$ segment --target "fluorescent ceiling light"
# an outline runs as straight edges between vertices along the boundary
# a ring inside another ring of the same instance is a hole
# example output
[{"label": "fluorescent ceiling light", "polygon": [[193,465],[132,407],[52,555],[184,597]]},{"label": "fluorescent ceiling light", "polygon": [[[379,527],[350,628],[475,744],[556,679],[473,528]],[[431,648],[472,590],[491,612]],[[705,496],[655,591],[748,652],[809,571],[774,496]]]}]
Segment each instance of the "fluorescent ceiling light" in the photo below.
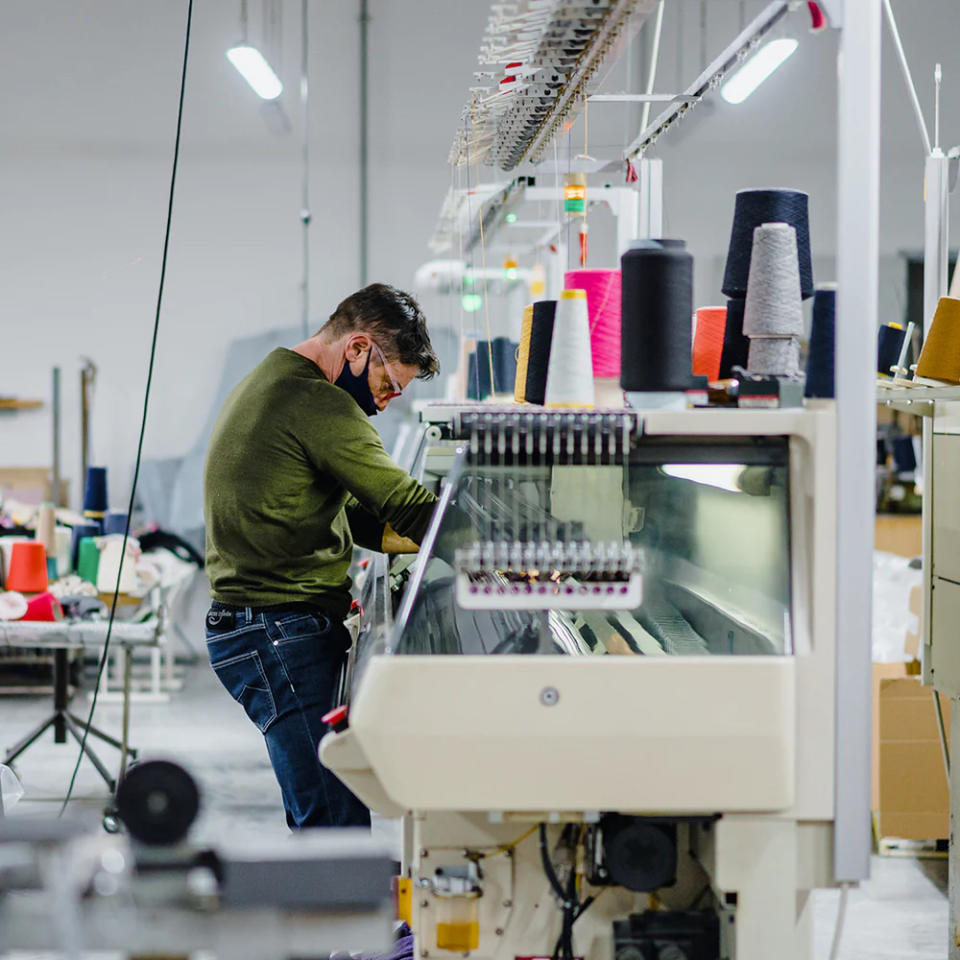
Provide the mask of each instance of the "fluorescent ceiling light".
[{"label": "fluorescent ceiling light", "polygon": [[258,95],[265,100],[275,100],[281,93],[283,88],[281,82],[262,54],[254,47],[247,45],[241,45],[229,49],[225,55]]},{"label": "fluorescent ceiling light", "polygon": [[798,46],[798,40],[791,38],[779,38],[764,44],[759,50],[743,63],[739,70],[721,86],[721,95],[726,102],[733,104],[741,103],[788,58],[794,53]]},{"label": "fluorescent ceiling light", "polygon": [[742,492],[738,481],[744,469],[742,465],[726,464],[666,464],[661,467],[664,474],[675,478],[683,479],[737,493]]}]

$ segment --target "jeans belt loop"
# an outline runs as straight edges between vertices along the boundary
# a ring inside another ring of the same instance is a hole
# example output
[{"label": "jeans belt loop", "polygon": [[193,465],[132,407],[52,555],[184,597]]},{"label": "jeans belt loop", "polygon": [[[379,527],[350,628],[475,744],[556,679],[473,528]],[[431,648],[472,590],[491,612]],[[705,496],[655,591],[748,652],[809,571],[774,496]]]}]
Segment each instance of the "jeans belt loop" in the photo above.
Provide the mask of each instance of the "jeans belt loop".
[{"label": "jeans belt loop", "polygon": [[246,606],[244,611],[247,622],[249,624],[253,622],[253,618],[254,616],[252,607]]}]

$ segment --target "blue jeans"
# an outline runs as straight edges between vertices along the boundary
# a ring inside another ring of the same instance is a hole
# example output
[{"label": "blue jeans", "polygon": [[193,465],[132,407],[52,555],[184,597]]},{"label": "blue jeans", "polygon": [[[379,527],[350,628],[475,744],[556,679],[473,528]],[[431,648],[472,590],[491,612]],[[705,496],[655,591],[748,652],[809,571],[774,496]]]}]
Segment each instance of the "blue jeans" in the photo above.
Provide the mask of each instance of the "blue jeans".
[{"label": "blue jeans", "polygon": [[347,628],[321,611],[301,606],[297,609],[232,607],[214,601],[206,617],[206,639],[210,662],[219,680],[264,735],[268,752],[281,791],[288,825],[293,829],[318,826],[370,825],[369,811],[335,775],[322,766],[318,756],[318,744],[325,731],[321,718],[332,706],[350,640]]}]

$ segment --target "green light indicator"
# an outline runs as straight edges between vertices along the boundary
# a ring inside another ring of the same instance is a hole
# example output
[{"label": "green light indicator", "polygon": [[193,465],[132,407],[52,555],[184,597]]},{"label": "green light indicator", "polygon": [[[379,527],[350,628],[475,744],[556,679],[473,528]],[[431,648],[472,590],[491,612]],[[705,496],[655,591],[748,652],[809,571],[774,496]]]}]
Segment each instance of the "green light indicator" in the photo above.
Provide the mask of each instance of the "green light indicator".
[{"label": "green light indicator", "polygon": [[507,223],[513,223],[517,221],[517,216],[515,212],[507,213],[505,219]]},{"label": "green light indicator", "polygon": [[518,268],[515,267],[505,268],[505,275],[506,279],[510,280],[514,280],[518,278]]},{"label": "green light indicator", "polygon": [[483,300],[481,294],[467,293],[462,296],[462,306],[464,311],[470,313],[478,311],[482,306]]},{"label": "green light indicator", "polygon": [[465,286],[471,286],[474,284],[475,280],[474,276],[470,273],[465,273],[463,277],[463,281]]}]

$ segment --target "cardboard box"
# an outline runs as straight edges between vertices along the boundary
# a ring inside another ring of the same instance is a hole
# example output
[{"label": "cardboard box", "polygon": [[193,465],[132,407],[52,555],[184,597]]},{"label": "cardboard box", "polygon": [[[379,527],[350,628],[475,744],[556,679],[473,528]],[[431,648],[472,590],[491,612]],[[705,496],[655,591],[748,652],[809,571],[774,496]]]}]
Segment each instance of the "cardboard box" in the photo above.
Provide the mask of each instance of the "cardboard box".
[{"label": "cardboard box", "polygon": [[[873,802],[879,836],[921,840],[933,840],[949,837],[949,796],[935,712],[933,688],[922,686],[918,676],[912,674],[919,669],[919,663],[874,664],[874,719]],[[949,699],[941,698],[945,724],[949,735]]]},{"label": "cardboard box", "polygon": [[878,515],[875,520],[875,549],[911,558],[922,555],[922,518],[918,515],[897,515]]}]

